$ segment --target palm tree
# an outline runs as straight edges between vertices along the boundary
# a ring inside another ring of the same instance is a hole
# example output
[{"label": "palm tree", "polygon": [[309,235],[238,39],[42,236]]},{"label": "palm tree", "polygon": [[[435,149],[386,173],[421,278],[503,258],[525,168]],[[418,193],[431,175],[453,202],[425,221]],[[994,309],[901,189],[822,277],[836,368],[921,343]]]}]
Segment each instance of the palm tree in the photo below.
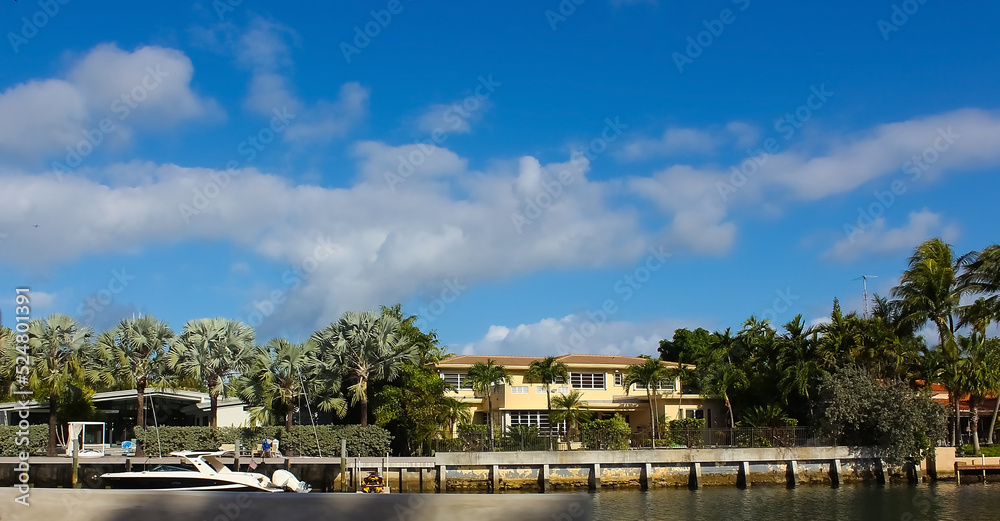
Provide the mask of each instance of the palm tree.
[{"label": "palm tree", "polygon": [[449,427],[448,436],[450,438],[454,437],[455,429],[456,424],[463,424],[471,422],[472,418],[472,413],[469,407],[460,400],[453,397],[445,397],[441,400],[439,420],[442,423],[447,423]]},{"label": "palm tree", "polygon": [[405,362],[414,362],[418,355],[409,337],[402,333],[400,321],[396,317],[386,313],[379,315],[371,311],[361,312],[347,312],[337,321],[311,336],[319,348],[319,357],[325,364],[340,368],[350,383],[348,390],[351,396],[351,405],[359,405],[362,426],[368,426],[369,384],[392,381],[397,378]]},{"label": "palm tree", "polygon": [[729,416],[729,426],[733,427],[735,423],[733,409],[730,398],[730,392],[746,388],[749,382],[745,371],[737,365],[731,362],[725,361],[710,368],[705,391],[710,394],[721,396],[724,400]]},{"label": "palm tree", "polygon": [[147,386],[152,385],[166,386],[171,376],[168,361],[167,350],[174,338],[174,333],[167,323],[149,315],[142,317],[122,320],[118,326],[99,335],[96,344],[98,356],[114,374],[115,378],[126,386],[135,388],[137,392],[137,406],[136,427],[145,427],[145,410],[144,397]]},{"label": "palm tree", "polygon": [[626,370],[622,384],[627,395],[632,385],[645,388],[650,411],[650,425],[653,442],[655,448],[657,414],[656,395],[661,382],[669,376],[669,368],[660,360],[646,357],[645,363],[629,365]]},{"label": "palm tree", "polygon": [[966,256],[967,263],[966,270],[961,277],[960,283],[972,293],[977,294],[1000,294],[1000,244],[994,244],[977,253],[972,253]]},{"label": "palm tree", "polygon": [[677,389],[678,397],[678,419],[683,419],[682,401],[684,392],[683,387],[685,384],[697,381],[698,377],[698,373],[696,369],[684,363],[678,363],[677,367],[668,371],[668,378],[672,379],[676,378],[679,384]]},{"label": "palm tree", "polygon": [[488,402],[488,420],[489,436],[491,447],[493,446],[494,436],[492,394],[495,387],[512,383],[512,379],[509,373],[504,366],[497,364],[493,359],[487,359],[487,362],[476,362],[468,369],[467,378],[471,382],[475,392],[486,397]]},{"label": "palm tree", "polygon": [[975,454],[980,454],[978,430],[979,422],[979,407],[988,395],[997,395],[1000,390],[1000,345],[994,338],[990,341],[974,337],[959,337],[959,344],[965,356],[958,363],[960,383],[961,390],[969,395],[970,417],[970,431],[972,435]]},{"label": "palm tree", "polygon": [[531,362],[524,376],[524,383],[543,383],[546,389],[547,407],[547,413],[549,421],[549,443],[551,444],[553,426],[552,415],[551,384],[560,381],[565,382],[569,380],[569,374],[568,367],[565,363],[561,362],[555,357],[550,356],[540,360],[535,360]]},{"label": "palm tree", "polygon": [[568,394],[557,396],[554,401],[556,409],[550,416],[550,433],[552,424],[566,421],[567,425],[566,438],[567,450],[571,450],[571,440],[578,424],[584,422],[589,421],[592,415],[587,408],[587,402],[583,400],[583,392],[575,390]]},{"label": "palm tree", "polygon": [[207,387],[210,399],[210,424],[213,430],[218,427],[218,399],[220,395],[227,395],[235,381],[235,377],[249,369],[254,355],[254,330],[242,322],[220,318],[190,320],[184,326],[181,334],[172,345],[169,354],[170,368],[198,380]]},{"label": "palm tree", "polygon": [[778,385],[784,401],[788,404],[789,397],[793,392],[806,400],[809,411],[810,424],[813,418],[813,405],[809,391],[818,381],[824,373],[821,367],[815,349],[815,337],[811,339],[802,319],[802,315],[797,315],[794,319],[783,326],[786,331],[778,343],[780,353],[779,357],[782,375]]},{"label": "palm tree", "polygon": [[[971,262],[972,255],[956,257],[951,246],[939,238],[929,240],[918,246],[909,261],[908,268],[903,274],[898,285],[891,292],[900,311],[900,322],[914,332],[930,321],[938,330],[939,346],[944,355],[945,363],[954,366],[958,363],[959,350],[955,340],[955,319],[965,287],[959,283],[959,273],[963,267]],[[955,408],[954,423],[955,443],[960,441],[960,422],[959,397],[953,396],[958,392],[949,388]],[[953,376],[958,374],[957,367],[952,367],[948,370]],[[953,377],[952,382],[957,384],[958,380]]]},{"label": "palm tree", "polygon": [[27,382],[39,400],[47,398],[49,406],[49,434],[47,452],[48,456],[56,456],[57,401],[68,394],[72,388],[88,381],[94,381],[98,375],[93,371],[88,369],[88,361],[92,329],[79,325],[74,319],[66,315],[54,314],[45,319],[31,320],[28,329],[28,341],[32,371]]},{"label": "palm tree", "polygon": [[242,380],[242,387],[239,392],[242,398],[251,405],[249,410],[252,422],[259,424],[274,424],[283,410],[286,431],[292,429],[296,402],[306,393],[304,372],[315,366],[317,362],[315,357],[316,349],[315,343],[310,340],[300,344],[293,343],[283,338],[276,338],[261,346],[256,346],[253,362]]}]

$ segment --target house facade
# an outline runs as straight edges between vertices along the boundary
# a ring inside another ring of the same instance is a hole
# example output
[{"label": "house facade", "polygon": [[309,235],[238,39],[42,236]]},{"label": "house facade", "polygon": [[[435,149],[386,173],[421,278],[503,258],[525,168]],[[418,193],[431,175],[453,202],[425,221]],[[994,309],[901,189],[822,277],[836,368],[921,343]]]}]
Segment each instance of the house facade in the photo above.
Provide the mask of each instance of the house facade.
[{"label": "house facade", "polygon": [[[489,409],[487,398],[475,392],[466,375],[473,364],[493,360],[495,364],[502,365],[511,375],[512,383],[498,387],[492,395],[494,421],[503,428],[520,425],[536,425],[544,434],[549,428],[545,384],[525,381],[525,373],[533,361],[541,361],[545,357],[513,356],[460,355],[440,361],[436,366],[438,374],[456,389],[451,395],[468,405],[473,411],[473,423],[486,423]],[[609,355],[568,354],[556,358],[568,367],[569,380],[551,384],[552,397],[578,390],[596,419],[606,419],[618,414],[624,417],[635,432],[649,431],[650,409],[646,390],[633,385],[626,389],[623,385],[628,366],[645,363],[643,358]],[[682,418],[703,418],[710,427],[725,426],[723,400],[685,392],[678,378],[662,382],[654,393],[656,414],[668,420]],[[553,429],[563,432],[566,425],[558,425]],[[677,367],[676,362],[662,362],[666,366]]]}]

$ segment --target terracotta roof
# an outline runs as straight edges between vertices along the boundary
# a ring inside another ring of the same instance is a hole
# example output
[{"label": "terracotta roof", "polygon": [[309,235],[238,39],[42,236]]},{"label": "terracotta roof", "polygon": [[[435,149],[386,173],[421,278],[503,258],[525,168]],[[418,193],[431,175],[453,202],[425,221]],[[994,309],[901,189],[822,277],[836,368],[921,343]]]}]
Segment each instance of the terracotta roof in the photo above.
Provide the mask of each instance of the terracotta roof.
[{"label": "terracotta roof", "polygon": [[[488,360],[492,360],[497,364],[507,367],[527,367],[534,361],[541,361],[546,357],[530,356],[504,356],[482,355],[460,355],[440,361],[436,366],[470,366],[475,363],[480,362],[486,363]],[[645,363],[646,359],[637,357],[614,355],[586,354],[568,354],[557,357],[558,361],[571,365],[590,365],[594,366],[601,365],[612,365],[625,366]],[[676,366],[675,362],[662,362],[667,365]]]},{"label": "terracotta roof", "polygon": [[440,361],[435,365],[442,366],[470,366],[478,362],[486,363],[488,360],[492,360],[497,364],[507,367],[527,367],[532,361],[545,359],[543,357],[521,356],[504,356],[482,355],[460,355]]},{"label": "terracotta roof", "polygon": [[[645,363],[646,359],[635,357],[615,355],[581,354],[569,354],[558,357],[558,360],[566,364],[583,365],[633,365]],[[677,364],[673,362],[663,362],[665,365],[676,366]]]}]

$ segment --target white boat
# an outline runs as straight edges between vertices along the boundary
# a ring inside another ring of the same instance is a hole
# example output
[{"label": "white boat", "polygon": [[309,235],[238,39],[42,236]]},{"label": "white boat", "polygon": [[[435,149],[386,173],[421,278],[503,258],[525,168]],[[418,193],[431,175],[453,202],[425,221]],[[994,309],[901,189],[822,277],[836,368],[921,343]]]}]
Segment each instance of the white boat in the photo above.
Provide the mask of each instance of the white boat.
[{"label": "white boat", "polygon": [[220,459],[227,451],[203,452],[181,451],[170,454],[181,458],[182,462],[193,466],[194,470],[171,465],[158,465],[151,470],[109,473],[104,474],[100,477],[113,488],[122,489],[163,489],[183,491],[200,490],[219,490],[308,493],[312,488],[303,481],[298,480],[292,473],[285,470],[276,470],[270,479],[261,473],[232,471]]}]

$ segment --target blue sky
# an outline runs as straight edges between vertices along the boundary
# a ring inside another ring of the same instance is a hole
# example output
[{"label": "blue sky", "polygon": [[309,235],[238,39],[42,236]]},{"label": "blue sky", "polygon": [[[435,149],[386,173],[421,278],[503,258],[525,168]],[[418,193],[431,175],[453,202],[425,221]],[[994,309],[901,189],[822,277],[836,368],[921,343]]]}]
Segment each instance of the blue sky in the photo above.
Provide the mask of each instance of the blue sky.
[{"label": "blue sky", "polygon": [[1000,161],[999,60],[994,25],[1000,6],[978,1],[958,8],[936,0],[781,6],[750,0],[681,3],[617,0],[433,4],[408,0],[288,6],[248,0],[85,4],[54,1],[0,3],[0,232],[0,286],[9,293],[4,322],[9,324],[15,286],[32,288],[34,314],[68,313],[99,330],[135,313],[155,314],[179,329],[189,319],[220,315],[250,322],[262,341],[278,335],[300,340],[347,311],[400,302],[456,352],[488,354],[649,353],[677,327],[736,328],[752,313],[782,325],[800,312],[811,322],[822,320],[837,296],[848,310],[863,308],[860,275],[873,275],[868,290],[885,294],[894,285],[915,245],[941,235],[963,253],[998,242],[995,209]]}]

